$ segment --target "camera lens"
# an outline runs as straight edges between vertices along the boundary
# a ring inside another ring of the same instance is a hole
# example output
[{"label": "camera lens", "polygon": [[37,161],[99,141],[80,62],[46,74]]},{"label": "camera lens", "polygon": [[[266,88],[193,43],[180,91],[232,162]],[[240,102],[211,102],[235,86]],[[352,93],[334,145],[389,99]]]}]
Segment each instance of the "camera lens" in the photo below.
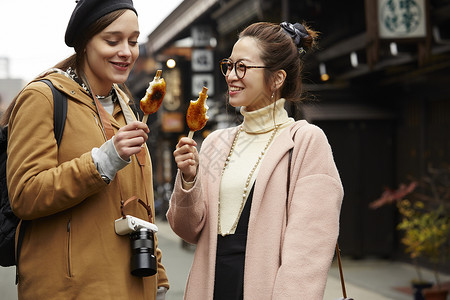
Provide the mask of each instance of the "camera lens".
[{"label": "camera lens", "polygon": [[134,232],[130,234],[131,248],[132,252],[130,266],[131,264],[131,274],[135,276],[142,277],[151,276],[156,274],[157,270],[155,253],[154,246],[154,237],[153,232],[145,228],[142,228],[138,231]]}]

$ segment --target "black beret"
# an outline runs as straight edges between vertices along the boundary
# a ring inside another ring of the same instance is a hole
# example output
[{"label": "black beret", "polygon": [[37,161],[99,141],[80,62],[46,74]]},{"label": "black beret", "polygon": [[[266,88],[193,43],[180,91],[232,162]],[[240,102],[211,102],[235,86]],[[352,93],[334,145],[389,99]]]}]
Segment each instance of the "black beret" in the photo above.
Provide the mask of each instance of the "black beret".
[{"label": "black beret", "polygon": [[100,18],[114,11],[122,9],[128,9],[132,10],[137,14],[133,4],[132,0],[79,0],[73,12],[68,24],[65,35],[65,43],[70,47],[74,46],[75,42],[87,27]]}]

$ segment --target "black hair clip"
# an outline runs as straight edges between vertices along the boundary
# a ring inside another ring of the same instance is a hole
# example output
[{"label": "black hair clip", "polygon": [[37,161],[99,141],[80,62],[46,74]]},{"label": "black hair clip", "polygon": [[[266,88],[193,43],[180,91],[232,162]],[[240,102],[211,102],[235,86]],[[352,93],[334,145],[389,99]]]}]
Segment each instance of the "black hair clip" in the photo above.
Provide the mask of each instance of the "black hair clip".
[{"label": "black hair clip", "polygon": [[286,22],[282,22],[280,25],[283,30],[292,38],[294,42],[297,46],[301,46],[301,40],[309,36],[308,32],[307,31],[303,25],[298,23],[293,24]]}]

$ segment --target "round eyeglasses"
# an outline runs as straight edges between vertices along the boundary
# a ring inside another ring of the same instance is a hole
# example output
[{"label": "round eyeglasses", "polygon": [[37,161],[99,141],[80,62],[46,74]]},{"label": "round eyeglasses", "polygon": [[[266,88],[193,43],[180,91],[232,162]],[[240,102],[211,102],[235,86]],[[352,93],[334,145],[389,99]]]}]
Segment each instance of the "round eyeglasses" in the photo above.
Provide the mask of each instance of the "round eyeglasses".
[{"label": "round eyeglasses", "polygon": [[224,59],[220,61],[220,63],[221,71],[224,76],[229,76],[234,67],[237,78],[240,79],[244,78],[247,69],[256,68],[269,68],[266,66],[249,66],[245,65],[242,61],[238,61],[234,63],[230,60],[228,59]]}]

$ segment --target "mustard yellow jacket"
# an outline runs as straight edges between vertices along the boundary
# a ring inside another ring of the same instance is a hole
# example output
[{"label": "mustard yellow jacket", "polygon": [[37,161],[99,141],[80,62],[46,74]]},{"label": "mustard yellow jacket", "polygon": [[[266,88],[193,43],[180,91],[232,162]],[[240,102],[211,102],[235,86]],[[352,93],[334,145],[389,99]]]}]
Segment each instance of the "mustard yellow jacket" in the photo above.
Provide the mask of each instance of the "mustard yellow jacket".
[{"label": "mustard yellow jacket", "polygon": [[[92,147],[99,147],[106,141],[93,100],[75,81],[61,74],[53,73],[46,76],[56,88],[68,96],[68,112],[61,144],[58,149],[53,131],[53,100],[50,88],[43,82],[32,82],[26,87],[18,98],[9,122],[9,137],[7,174],[8,188],[12,209],[18,217],[31,221],[27,228],[20,255],[18,293],[20,299],[155,299],[157,286],[168,286],[168,280],[161,262],[161,251],[157,248],[158,272],[155,276],[143,278],[132,276],[130,272],[130,258],[131,254],[129,237],[116,235],[113,221],[121,217],[120,202],[134,196],[148,202],[154,211],[152,178],[150,157],[146,149],[146,163],[143,167],[144,178],[135,155],[131,159],[131,163],[119,172],[109,185],[102,180],[91,157]],[[116,104],[110,121],[115,131],[134,119],[125,95],[120,91],[122,105]],[[135,202],[127,206],[126,213],[148,221],[145,209]]]}]

